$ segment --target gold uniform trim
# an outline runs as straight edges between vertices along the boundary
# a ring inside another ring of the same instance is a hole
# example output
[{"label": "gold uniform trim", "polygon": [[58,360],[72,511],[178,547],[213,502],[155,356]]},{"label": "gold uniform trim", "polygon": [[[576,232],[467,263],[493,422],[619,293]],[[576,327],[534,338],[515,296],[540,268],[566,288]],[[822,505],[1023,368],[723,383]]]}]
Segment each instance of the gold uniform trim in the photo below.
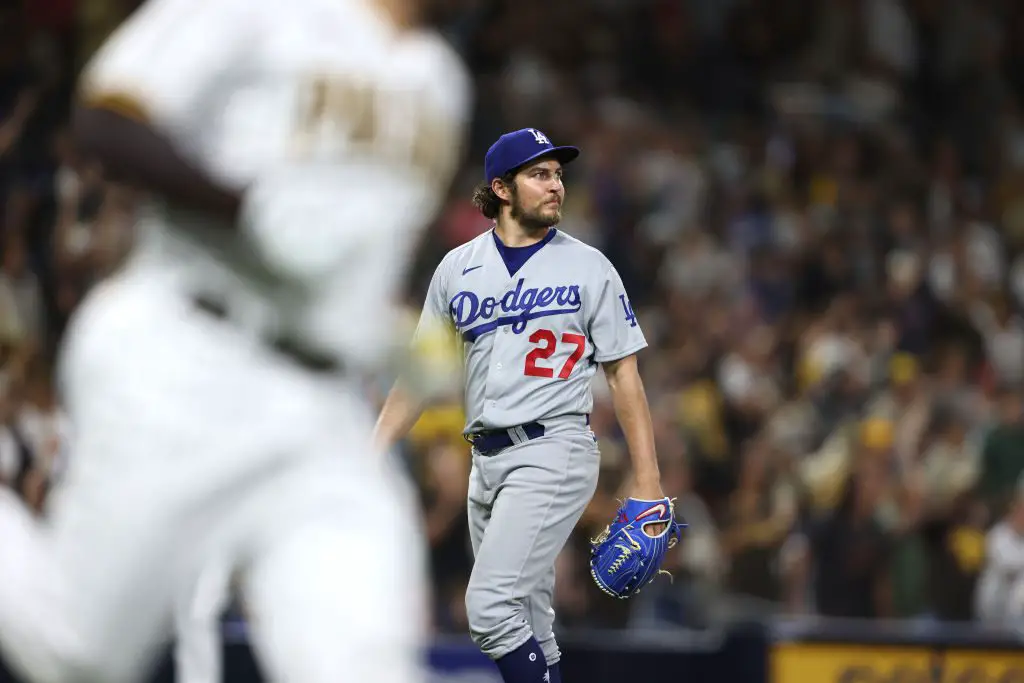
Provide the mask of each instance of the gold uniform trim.
[{"label": "gold uniform trim", "polygon": [[126,93],[116,92],[85,92],[81,99],[83,105],[87,107],[109,111],[129,119],[142,123],[148,123],[151,119],[146,108],[139,99]]}]

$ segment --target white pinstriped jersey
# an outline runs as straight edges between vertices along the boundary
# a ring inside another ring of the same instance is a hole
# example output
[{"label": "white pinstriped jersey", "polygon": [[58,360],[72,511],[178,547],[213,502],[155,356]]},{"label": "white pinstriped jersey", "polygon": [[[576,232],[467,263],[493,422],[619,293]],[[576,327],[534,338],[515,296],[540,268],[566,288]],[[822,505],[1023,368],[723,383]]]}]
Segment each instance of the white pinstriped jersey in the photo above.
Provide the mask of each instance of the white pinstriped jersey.
[{"label": "white pinstriped jersey", "polygon": [[243,241],[216,237],[224,231],[202,227],[203,219],[158,205],[150,205],[137,255],[181,289],[216,289],[242,324],[261,332],[285,332],[353,361],[382,362],[390,348],[400,344],[393,304],[419,231],[429,223],[460,160],[471,95],[468,75],[456,54],[433,32],[400,30],[369,0],[151,0],[112,35],[87,68],[82,87],[87,99],[130,102],[212,176],[232,186],[248,187]]}]

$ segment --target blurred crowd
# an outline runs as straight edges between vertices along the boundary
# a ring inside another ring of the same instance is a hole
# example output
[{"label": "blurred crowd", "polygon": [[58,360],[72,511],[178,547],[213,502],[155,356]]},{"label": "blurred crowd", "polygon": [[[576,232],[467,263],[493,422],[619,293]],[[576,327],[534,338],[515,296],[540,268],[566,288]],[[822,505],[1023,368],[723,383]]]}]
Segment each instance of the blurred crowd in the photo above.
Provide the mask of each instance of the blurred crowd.
[{"label": "blurred crowd", "polygon": [[79,55],[73,3],[62,0],[35,0],[26,3],[4,0],[0,1],[0,480],[18,489],[33,508],[41,509],[48,489],[66,463],[66,446],[71,436],[68,422],[61,410],[54,380],[55,351],[68,318],[88,288],[116,265],[130,243],[132,201],[124,190],[104,186],[99,169],[74,153],[66,124]]},{"label": "blurred crowd", "polygon": [[[1024,621],[1024,90],[1024,4],[1005,0],[438,0],[447,34],[465,55],[476,77],[477,106],[466,167],[421,248],[407,298],[411,313],[419,309],[429,276],[444,253],[490,227],[468,202],[487,146],[502,132],[527,125],[543,129],[556,144],[578,144],[585,154],[568,169],[564,230],[604,251],[621,274],[650,345],[640,356],[653,413],[664,488],[690,526],[668,562],[674,580],[660,579],[632,601],[610,601],[593,587],[587,568],[588,543],[613,516],[630,461],[599,373],[592,421],[604,455],[599,489],[557,565],[556,613],[563,626],[705,625],[737,616],[788,614],[991,622]],[[28,14],[0,1],[0,477],[38,508],[64,464],[69,431],[53,383],[53,356],[66,320],[87,289],[114,267],[131,242],[131,194],[102,184],[99,172],[68,145],[66,124],[70,93],[81,59],[132,2],[32,0]],[[421,489],[435,585],[435,628],[465,633],[464,587],[472,564],[464,504],[470,462],[459,405],[429,409],[402,451]]]}]

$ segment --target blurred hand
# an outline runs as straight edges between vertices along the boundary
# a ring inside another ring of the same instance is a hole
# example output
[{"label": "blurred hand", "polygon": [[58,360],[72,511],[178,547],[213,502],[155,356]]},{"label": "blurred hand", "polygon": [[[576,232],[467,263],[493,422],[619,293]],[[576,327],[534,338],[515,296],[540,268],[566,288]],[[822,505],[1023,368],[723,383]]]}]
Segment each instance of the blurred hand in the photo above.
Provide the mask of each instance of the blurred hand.
[{"label": "blurred hand", "polygon": [[469,467],[469,458],[462,449],[448,444],[444,444],[427,451],[427,462],[430,482],[436,493],[446,504],[452,504],[458,507],[463,506],[468,487]]}]

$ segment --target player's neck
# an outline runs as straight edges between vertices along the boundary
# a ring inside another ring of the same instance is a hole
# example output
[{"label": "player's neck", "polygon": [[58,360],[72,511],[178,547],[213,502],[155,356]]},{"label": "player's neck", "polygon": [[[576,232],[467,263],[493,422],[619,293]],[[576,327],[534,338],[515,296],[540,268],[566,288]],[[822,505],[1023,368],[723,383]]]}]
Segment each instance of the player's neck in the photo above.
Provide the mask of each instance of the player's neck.
[{"label": "player's neck", "polygon": [[528,228],[521,225],[517,220],[500,220],[495,223],[495,232],[503,244],[508,247],[523,247],[538,243],[546,236],[551,228],[547,227],[538,227]]}]

